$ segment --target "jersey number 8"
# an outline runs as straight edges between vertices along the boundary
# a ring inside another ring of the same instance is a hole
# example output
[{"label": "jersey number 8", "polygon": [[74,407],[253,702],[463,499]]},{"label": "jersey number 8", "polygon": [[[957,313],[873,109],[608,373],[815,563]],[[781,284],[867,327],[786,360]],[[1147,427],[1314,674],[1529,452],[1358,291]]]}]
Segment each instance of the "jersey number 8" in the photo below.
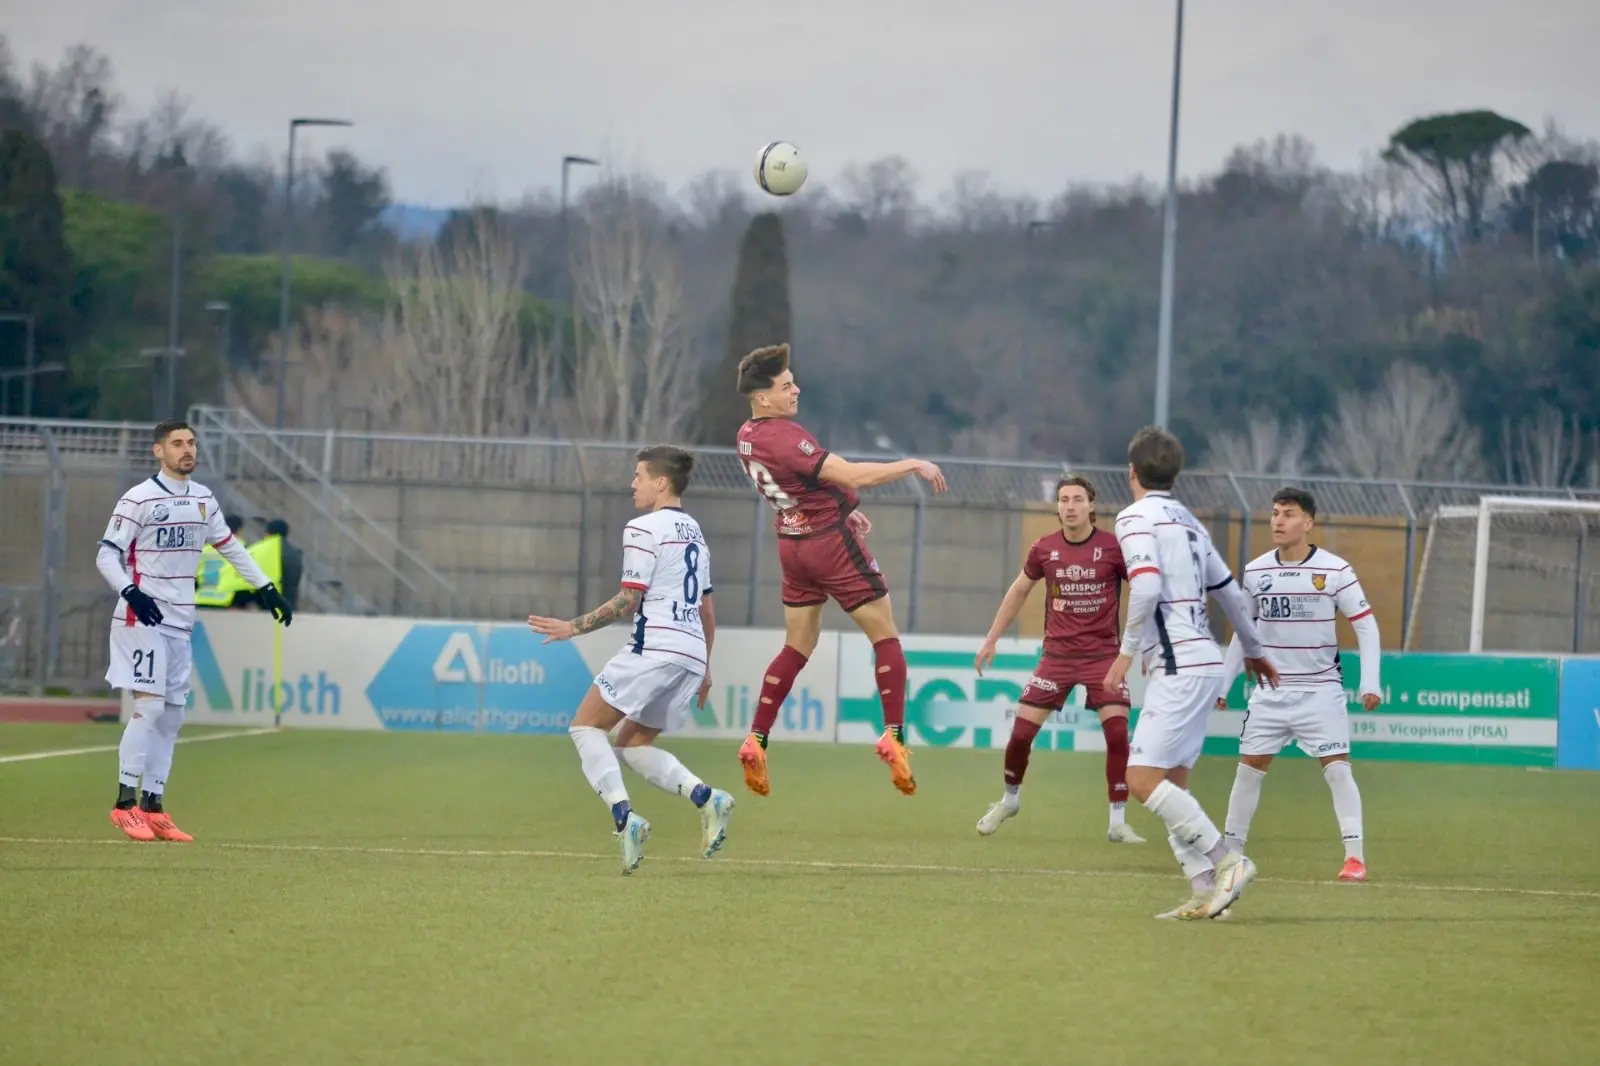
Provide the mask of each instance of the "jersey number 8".
[{"label": "jersey number 8", "polygon": [[684,563],[686,570],[683,586],[683,597],[685,604],[694,605],[699,599],[701,584],[698,573],[699,544],[691,543],[684,548]]},{"label": "jersey number 8", "polygon": [[782,511],[796,507],[796,501],[779,486],[770,471],[760,462],[750,459],[744,459],[743,463],[749,476],[758,490],[776,510]]}]

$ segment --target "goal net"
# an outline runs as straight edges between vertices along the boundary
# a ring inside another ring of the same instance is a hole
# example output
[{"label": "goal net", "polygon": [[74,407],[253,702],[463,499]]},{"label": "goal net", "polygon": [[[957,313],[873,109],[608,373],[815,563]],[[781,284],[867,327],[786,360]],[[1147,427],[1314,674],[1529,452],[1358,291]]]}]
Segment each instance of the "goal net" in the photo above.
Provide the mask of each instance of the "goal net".
[{"label": "goal net", "polygon": [[1407,651],[1600,653],[1600,502],[1555,498],[1483,497],[1476,507],[1439,507],[1429,524],[1405,642]]}]

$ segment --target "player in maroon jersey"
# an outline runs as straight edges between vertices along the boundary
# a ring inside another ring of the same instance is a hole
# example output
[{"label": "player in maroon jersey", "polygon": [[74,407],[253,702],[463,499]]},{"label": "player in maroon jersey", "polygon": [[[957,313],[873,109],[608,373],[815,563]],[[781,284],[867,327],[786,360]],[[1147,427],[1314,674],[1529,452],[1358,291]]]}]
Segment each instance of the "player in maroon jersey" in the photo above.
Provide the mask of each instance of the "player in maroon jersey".
[{"label": "player in maroon jersey", "polygon": [[903,730],[907,668],[890,604],[887,584],[864,541],[872,526],[859,509],[857,490],[886,484],[914,475],[928,481],[937,492],[945,489],[944,478],[936,464],[914,458],[885,463],[849,462],[831,453],[795,421],[800,392],[790,367],[788,344],[755,349],[740,361],[737,388],[750,402],[751,418],[738,430],[738,455],[754,485],[775,510],[786,634],[784,647],[766,670],[750,734],[738,750],[748,789],[761,796],[770,793],[765,751],[779,710],[820,639],[823,605],[831,598],[851,616],[872,643],[879,692],[886,728],[875,749],[890,769],[893,783],[906,796],[916,792]]},{"label": "player in maroon jersey", "polygon": [[1086,688],[1085,706],[1099,714],[1107,748],[1105,768],[1110,806],[1109,840],[1114,843],[1144,843],[1126,822],[1129,698],[1125,682],[1112,692],[1104,687],[1107,671],[1120,652],[1119,609],[1121,586],[1129,579],[1117,536],[1093,525],[1095,488],[1086,477],[1070,476],[1059,479],[1056,488],[1057,512],[1063,529],[1040,538],[1027,551],[1022,570],[1004,597],[975,663],[979,675],[995,658],[997,641],[1013,622],[1037,582],[1046,580],[1045,635],[1042,655],[1023,692],[1004,758],[1005,791],[1002,800],[992,804],[977,826],[979,834],[990,835],[1020,810],[1020,790],[1034,739],[1051,712],[1061,710],[1070,691],[1079,684]]}]

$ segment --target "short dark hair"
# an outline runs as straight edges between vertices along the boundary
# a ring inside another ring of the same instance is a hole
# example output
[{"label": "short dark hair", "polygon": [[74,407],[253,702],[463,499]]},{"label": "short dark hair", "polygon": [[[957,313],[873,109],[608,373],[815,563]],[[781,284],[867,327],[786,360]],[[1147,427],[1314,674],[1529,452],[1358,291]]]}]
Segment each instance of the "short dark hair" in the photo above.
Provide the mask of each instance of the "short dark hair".
[{"label": "short dark hair", "polygon": [[265,531],[267,535],[276,535],[287,538],[289,534],[289,526],[287,522],[280,518],[275,518],[265,523]]},{"label": "short dark hair", "polygon": [[1181,443],[1170,431],[1154,426],[1148,426],[1135,433],[1128,447],[1128,460],[1140,485],[1151,491],[1167,491],[1172,489],[1184,465],[1185,455]]},{"label": "short dark hair", "polygon": [[241,531],[245,525],[245,519],[237,514],[230,513],[226,515],[225,523],[230,532],[237,533]]},{"label": "short dark hair", "polygon": [[738,391],[746,396],[772,387],[776,379],[789,368],[790,346],[786,343],[756,348],[741,359],[738,366],[737,383]]},{"label": "short dark hair", "polygon": [[659,445],[640,449],[636,454],[636,460],[646,464],[648,470],[654,477],[668,477],[674,495],[682,496],[688,487],[695,460],[693,454],[683,449],[669,445]]},{"label": "short dark hair", "polygon": [[1294,486],[1285,486],[1276,492],[1271,500],[1275,504],[1291,504],[1297,506],[1309,517],[1315,519],[1317,515],[1316,505],[1313,495],[1308,491]]},{"label": "short dark hair", "polygon": [[1095,501],[1097,494],[1093,481],[1082,475],[1065,475],[1058,479],[1055,488],[1055,497],[1059,500],[1059,494],[1062,488],[1070,486],[1080,487],[1084,489],[1088,499],[1091,504]]},{"label": "short dark hair", "polygon": [[163,443],[173,433],[180,430],[188,430],[192,432],[192,428],[185,420],[177,419],[168,419],[156,424],[153,431],[153,443]]}]

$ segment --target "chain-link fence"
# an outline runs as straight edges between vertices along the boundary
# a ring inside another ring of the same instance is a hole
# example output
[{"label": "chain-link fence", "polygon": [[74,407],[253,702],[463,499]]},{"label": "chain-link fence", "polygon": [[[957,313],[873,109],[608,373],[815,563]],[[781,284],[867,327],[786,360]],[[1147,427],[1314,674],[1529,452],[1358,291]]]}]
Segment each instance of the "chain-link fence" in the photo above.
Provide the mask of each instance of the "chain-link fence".
[{"label": "chain-link fence", "polygon": [[[200,407],[190,413],[202,439],[200,478],[259,536],[266,519],[284,518],[307,560],[301,609],[494,620],[540,613],[576,614],[592,607],[617,585],[621,530],[630,516],[634,446],[570,441],[402,436],[363,432],[272,432],[239,411]],[[152,469],[145,425],[0,421],[0,688],[93,687],[104,671],[104,623],[112,594],[93,567],[95,546],[118,493]],[[909,632],[981,634],[1019,565],[1025,544],[1053,527],[1052,486],[1069,469],[1095,481],[1102,524],[1131,499],[1121,467],[940,459],[950,490],[936,497],[914,478],[862,494],[874,527],[869,543],[890,583],[899,623]],[[1483,493],[1600,499],[1600,491],[1388,482],[1192,471],[1184,474],[1177,492],[1209,525],[1217,545],[1236,568],[1270,547],[1270,496],[1288,480],[1315,493],[1319,507],[1318,543],[1354,561],[1391,647],[1410,630],[1414,590],[1431,517],[1442,506],[1474,505]],[[711,541],[719,620],[726,625],[781,625],[782,614],[770,508],[756,494],[732,449],[701,448],[688,502]]]}]

